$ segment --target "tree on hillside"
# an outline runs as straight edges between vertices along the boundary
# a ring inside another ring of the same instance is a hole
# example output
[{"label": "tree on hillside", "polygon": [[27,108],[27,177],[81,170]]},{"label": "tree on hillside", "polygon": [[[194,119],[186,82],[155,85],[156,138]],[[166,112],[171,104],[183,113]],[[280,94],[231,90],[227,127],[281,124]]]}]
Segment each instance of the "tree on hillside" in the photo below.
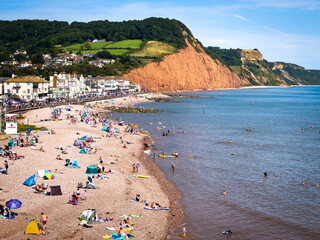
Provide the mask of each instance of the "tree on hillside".
[{"label": "tree on hillside", "polygon": [[16,54],[14,57],[16,61],[18,61],[20,64],[23,60],[24,61],[28,59],[26,55],[22,54]]},{"label": "tree on hillside", "polygon": [[91,45],[89,44],[91,43],[85,43],[84,46],[84,48],[88,50],[92,49]]}]

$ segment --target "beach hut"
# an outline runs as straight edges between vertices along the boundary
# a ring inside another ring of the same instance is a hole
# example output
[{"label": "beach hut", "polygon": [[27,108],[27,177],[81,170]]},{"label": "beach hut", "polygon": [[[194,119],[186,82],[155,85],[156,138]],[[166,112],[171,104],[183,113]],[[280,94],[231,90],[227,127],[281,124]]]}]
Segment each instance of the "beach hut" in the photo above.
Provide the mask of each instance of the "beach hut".
[{"label": "beach hut", "polygon": [[87,168],[86,173],[89,174],[97,174],[98,173],[98,169],[97,166],[89,165]]}]

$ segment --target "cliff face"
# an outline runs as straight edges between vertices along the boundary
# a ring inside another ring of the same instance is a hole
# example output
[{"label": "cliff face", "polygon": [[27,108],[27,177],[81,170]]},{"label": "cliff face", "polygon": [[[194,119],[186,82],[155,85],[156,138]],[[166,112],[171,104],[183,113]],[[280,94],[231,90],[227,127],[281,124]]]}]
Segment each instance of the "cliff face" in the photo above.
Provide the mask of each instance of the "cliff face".
[{"label": "cliff face", "polygon": [[255,61],[259,60],[257,61],[262,61],[263,59],[262,54],[257,50],[242,50],[241,53],[241,57],[245,59],[246,60]]},{"label": "cliff face", "polygon": [[151,91],[167,91],[190,90],[222,89],[225,88],[237,88],[250,83],[246,80],[242,80],[234,73],[224,66],[218,61],[216,61],[206,54],[200,46],[196,46],[200,51],[197,52],[186,39],[187,47],[179,51],[179,53],[171,55],[165,57],[163,61],[150,63],[141,68],[135,69],[124,76],[125,79],[135,83],[140,84],[142,88]]}]

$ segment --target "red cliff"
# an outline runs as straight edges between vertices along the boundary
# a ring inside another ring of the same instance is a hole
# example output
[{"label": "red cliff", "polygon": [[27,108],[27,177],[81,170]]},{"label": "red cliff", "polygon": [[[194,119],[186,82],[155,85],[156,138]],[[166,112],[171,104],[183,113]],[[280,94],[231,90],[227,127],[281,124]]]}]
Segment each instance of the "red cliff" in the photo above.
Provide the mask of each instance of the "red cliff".
[{"label": "red cliff", "polygon": [[168,91],[191,90],[205,90],[212,89],[237,88],[250,83],[246,80],[242,80],[225,66],[221,64],[218,60],[214,60],[202,50],[201,46],[196,46],[201,51],[196,51],[187,40],[187,47],[175,54],[166,56],[163,61],[150,63],[143,67],[133,70],[124,76],[125,79],[135,83],[140,84],[142,89],[146,89],[150,91]]}]

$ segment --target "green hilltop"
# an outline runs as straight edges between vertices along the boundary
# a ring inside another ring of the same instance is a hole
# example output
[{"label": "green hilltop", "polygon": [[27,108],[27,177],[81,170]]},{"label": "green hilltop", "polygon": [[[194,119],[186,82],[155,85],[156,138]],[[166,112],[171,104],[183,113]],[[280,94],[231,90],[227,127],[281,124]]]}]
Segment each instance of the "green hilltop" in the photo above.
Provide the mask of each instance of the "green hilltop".
[{"label": "green hilltop", "polygon": [[[32,20],[0,21],[0,62],[9,62],[0,66],[0,77],[7,77],[13,74],[22,75],[41,75],[48,79],[56,70],[71,73],[75,71],[85,76],[90,75],[94,76],[101,75],[122,75],[153,61],[162,61],[164,56],[176,53],[178,50],[186,47],[185,38],[192,43],[202,44],[196,40],[189,29],[180,21],[173,19],[152,17],[147,19],[118,22],[103,21],[81,22],[75,22],[69,23],[64,21]],[[232,49],[222,49],[218,47],[202,47],[214,59],[220,61],[241,78],[249,81],[251,85],[265,85],[320,84],[320,70],[306,70],[302,67],[293,64],[278,62],[269,62],[265,60],[257,49],[252,50]],[[72,53],[86,56],[83,61],[69,66],[62,66],[58,68],[54,66],[20,68],[9,63],[12,59],[20,63],[25,60],[29,60],[34,64],[44,64],[43,54],[49,54],[53,57],[58,57],[66,53]],[[99,67],[88,64],[98,58],[115,59],[114,64]],[[26,51],[27,55],[14,53],[21,50]]]}]

